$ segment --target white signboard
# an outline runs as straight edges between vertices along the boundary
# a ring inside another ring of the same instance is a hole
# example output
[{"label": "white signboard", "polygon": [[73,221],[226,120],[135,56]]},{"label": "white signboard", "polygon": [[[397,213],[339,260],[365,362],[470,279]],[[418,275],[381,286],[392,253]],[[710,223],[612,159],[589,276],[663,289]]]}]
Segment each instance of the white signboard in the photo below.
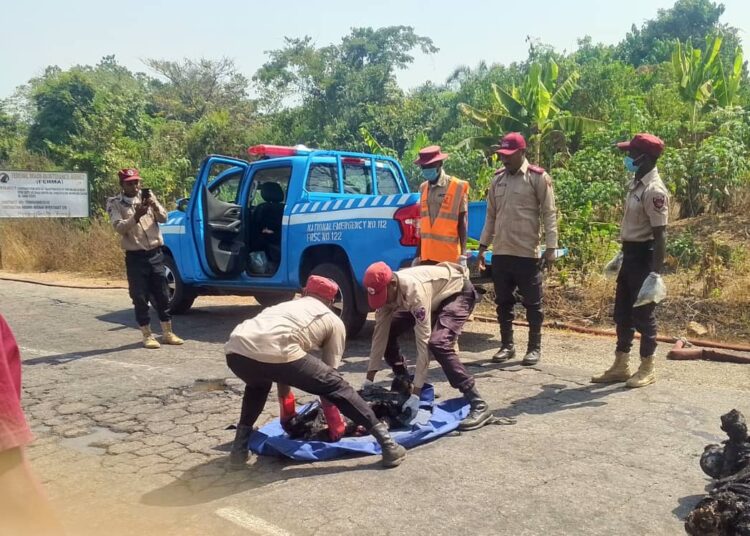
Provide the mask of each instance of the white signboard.
[{"label": "white signboard", "polygon": [[16,171],[0,171],[0,218],[76,218],[89,216],[89,202],[88,181],[86,173]]}]

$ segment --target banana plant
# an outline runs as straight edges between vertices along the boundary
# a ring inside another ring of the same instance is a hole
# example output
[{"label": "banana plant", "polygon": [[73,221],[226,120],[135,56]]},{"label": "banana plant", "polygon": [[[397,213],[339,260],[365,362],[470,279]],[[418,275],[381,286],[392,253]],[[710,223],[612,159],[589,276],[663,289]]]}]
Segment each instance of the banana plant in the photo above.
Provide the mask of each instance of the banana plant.
[{"label": "banana plant", "polygon": [[459,104],[459,110],[471,122],[483,130],[482,135],[471,138],[462,142],[473,147],[487,150],[508,132],[520,132],[529,140],[537,163],[540,159],[542,146],[547,138],[553,135],[565,136],[565,133],[586,131],[598,127],[602,122],[589,118],[571,115],[565,109],[578,85],[579,73],[573,72],[568,78],[558,85],[559,67],[552,59],[544,65],[537,63],[531,64],[523,83],[508,90],[492,84],[493,101],[489,110],[479,110],[465,103]]},{"label": "banana plant", "polygon": [[723,62],[719,57],[716,83],[714,89],[714,94],[718,104],[722,107],[727,107],[731,106],[735,103],[742,78],[742,73],[744,62],[742,50],[738,45],[735,51],[731,69],[727,71],[724,67]]},{"label": "banana plant", "polygon": [[674,46],[672,56],[672,64],[674,73],[677,79],[679,94],[684,101],[692,105],[692,125],[694,126],[696,122],[698,111],[708,104],[713,95],[717,80],[717,61],[723,39],[721,35],[715,35],[706,37],[706,46],[705,50],[694,48],[689,41],[684,46],[678,39]]}]

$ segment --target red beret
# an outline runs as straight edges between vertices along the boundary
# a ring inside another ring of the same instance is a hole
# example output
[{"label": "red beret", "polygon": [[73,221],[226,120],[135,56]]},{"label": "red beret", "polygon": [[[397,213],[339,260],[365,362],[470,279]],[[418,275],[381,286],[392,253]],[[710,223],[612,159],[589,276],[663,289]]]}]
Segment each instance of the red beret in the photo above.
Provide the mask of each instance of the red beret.
[{"label": "red beret", "polygon": [[119,171],[118,174],[120,181],[125,182],[132,181],[141,180],[138,169],[134,168],[124,168]]},{"label": "red beret", "polygon": [[413,163],[422,167],[441,162],[449,158],[448,154],[442,152],[440,146],[435,145],[426,147],[419,151],[419,156]]},{"label": "red beret", "polygon": [[305,294],[315,296],[327,301],[334,301],[339,291],[339,286],[333,280],[317,275],[312,275],[308,277],[306,285],[304,289]]},{"label": "red beret", "polygon": [[628,151],[631,149],[635,149],[657,158],[662,154],[665,146],[664,142],[656,136],[648,133],[638,133],[630,141],[618,143],[617,146],[621,151]]},{"label": "red beret", "polygon": [[516,132],[512,132],[503,137],[500,143],[499,149],[495,152],[502,155],[509,156],[520,150],[527,148],[526,141],[522,134]]},{"label": "red beret", "polygon": [[393,273],[390,267],[383,262],[376,262],[368,267],[364,276],[363,282],[368,294],[368,302],[371,308],[376,310],[384,306],[387,300],[387,288],[393,277]]}]

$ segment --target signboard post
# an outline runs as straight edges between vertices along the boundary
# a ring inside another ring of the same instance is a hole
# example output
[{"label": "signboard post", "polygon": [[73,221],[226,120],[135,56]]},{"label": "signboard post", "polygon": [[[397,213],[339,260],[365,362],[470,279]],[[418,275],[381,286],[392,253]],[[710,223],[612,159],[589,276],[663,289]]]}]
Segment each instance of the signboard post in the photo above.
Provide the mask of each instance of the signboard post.
[{"label": "signboard post", "polygon": [[0,218],[89,218],[89,191],[88,178],[85,173],[60,172],[7,171],[0,170]]}]

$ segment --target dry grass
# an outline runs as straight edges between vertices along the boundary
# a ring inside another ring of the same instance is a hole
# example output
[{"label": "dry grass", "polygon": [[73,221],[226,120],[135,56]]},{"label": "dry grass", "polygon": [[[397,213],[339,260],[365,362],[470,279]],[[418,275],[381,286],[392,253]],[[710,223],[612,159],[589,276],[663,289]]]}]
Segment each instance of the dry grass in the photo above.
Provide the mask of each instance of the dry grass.
[{"label": "dry grass", "polygon": [[[668,297],[657,310],[659,333],[676,337],[688,336],[687,327],[692,320],[698,322],[707,328],[708,334],[703,338],[746,343],[750,338],[750,274],[738,275],[727,280],[725,286],[708,298],[702,298],[702,282],[694,272],[664,276],[669,293]],[[615,290],[615,281],[602,277],[591,277],[585,286],[564,287],[548,283],[545,288],[545,320],[555,320],[587,326],[614,329],[613,314]],[[477,312],[489,316],[494,316],[494,295],[490,289]],[[518,309],[519,319],[523,319],[523,310]]]},{"label": "dry grass", "polygon": [[36,272],[60,271],[113,276],[121,276],[124,271],[123,254],[116,234],[109,223],[98,219],[82,220],[39,219],[0,220],[0,268],[13,271]]},{"label": "dry grass", "polygon": [[[750,202],[745,210],[736,207],[734,214],[710,215],[676,222],[670,229],[671,233],[690,232],[706,251],[711,243],[719,242],[729,245],[737,254],[729,267],[708,258],[691,270],[680,270],[664,277],[670,294],[657,313],[662,333],[676,336],[685,335],[688,323],[696,320],[708,329],[710,338],[743,341],[750,340],[750,249],[744,254],[750,241]],[[69,272],[92,275],[122,277],[124,270],[123,256],[117,236],[107,222],[95,218],[90,221],[31,219],[27,220],[0,220],[0,269],[29,272]],[[547,277],[545,296],[547,318],[586,325],[612,327],[615,282],[596,275],[589,277],[584,285],[560,285],[553,274]],[[494,315],[493,295],[490,291],[477,312],[487,315]]]}]

